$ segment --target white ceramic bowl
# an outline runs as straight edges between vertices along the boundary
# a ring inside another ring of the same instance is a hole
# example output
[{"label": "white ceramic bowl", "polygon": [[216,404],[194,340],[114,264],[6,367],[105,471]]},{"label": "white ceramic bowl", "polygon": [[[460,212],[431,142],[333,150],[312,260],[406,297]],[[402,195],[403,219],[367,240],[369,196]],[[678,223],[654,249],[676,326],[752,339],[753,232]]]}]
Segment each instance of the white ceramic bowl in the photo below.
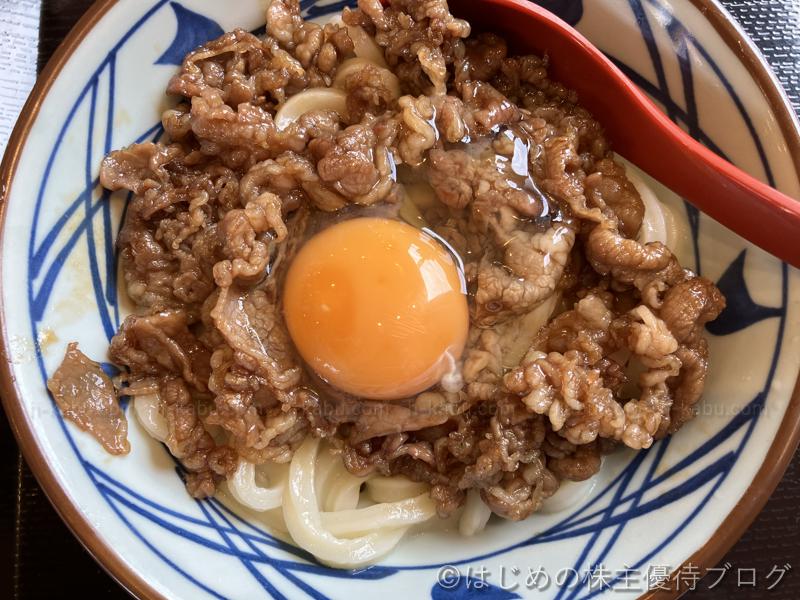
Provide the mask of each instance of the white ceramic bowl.
[{"label": "white ceramic bowl", "polygon": [[[742,532],[777,483],[798,441],[800,397],[792,397],[800,361],[800,279],[797,272],[763,253],[660,189],[661,197],[676,204],[687,231],[684,248],[690,266],[720,284],[730,307],[709,328],[712,358],[707,390],[696,420],[646,452],[613,454],[584,496],[519,523],[493,521],[485,532],[471,539],[431,531],[409,537],[380,565],[358,572],[335,571],[309,561],[306,554],[277,539],[253,513],[233,512],[214,499],[197,503],[187,495],[168,452],[146,435],[134,418],[129,419],[132,453],[112,459],[95,441],[61,418],[45,388],[46,378],[59,363],[66,343],[76,339],[89,356],[102,356],[127,307],[117,292],[114,242],[125,200],[107,197],[97,183],[99,161],[109,150],[160,135],[159,116],[168,101],[162,91],[185,53],[198,44],[238,25],[253,30],[263,25],[263,4],[257,0],[99,1],[58,51],[33,93],[7,151],[2,170],[2,289],[3,399],[28,462],[59,512],[100,562],[126,587],[140,596],[183,598],[329,597],[444,598],[536,596],[566,598],[606,595],[626,585],[644,594],[649,577],[691,561],[697,567],[711,566]],[[540,2],[574,24],[609,55],[691,133],[746,170],[798,198],[799,133],[785,98],[752,46],[713,0],[549,0]],[[321,16],[347,3],[303,1],[308,13]],[[549,578],[546,588],[540,574],[536,591],[529,571],[541,568]],[[592,569],[603,574],[607,587],[583,576]]]}]

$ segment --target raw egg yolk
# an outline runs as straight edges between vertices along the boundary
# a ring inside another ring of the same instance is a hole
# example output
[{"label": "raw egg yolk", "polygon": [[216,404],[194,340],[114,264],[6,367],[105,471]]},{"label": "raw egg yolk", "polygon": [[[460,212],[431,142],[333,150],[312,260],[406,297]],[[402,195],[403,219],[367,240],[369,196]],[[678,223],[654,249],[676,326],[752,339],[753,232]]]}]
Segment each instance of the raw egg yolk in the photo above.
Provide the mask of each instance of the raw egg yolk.
[{"label": "raw egg yolk", "polygon": [[465,345],[469,323],[468,307],[459,270],[453,258],[435,238],[403,222],[378,218],[358,218],[336,224],[313,236],[303,247],[290,265],[284,287],[284,311],[289,332],[300,355],[320,377],[340,390],[363,398],[385,400],[409,397],[430,387],[452,370]]}]

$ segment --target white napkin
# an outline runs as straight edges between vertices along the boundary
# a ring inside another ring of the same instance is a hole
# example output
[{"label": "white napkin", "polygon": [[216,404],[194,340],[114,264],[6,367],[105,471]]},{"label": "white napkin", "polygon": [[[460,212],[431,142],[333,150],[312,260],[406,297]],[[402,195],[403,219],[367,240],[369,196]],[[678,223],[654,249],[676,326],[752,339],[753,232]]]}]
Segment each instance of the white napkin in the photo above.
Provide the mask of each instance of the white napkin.
[{"label": "white napkin", "polygon": [[18,115],[35,81],[39,32],[40,0],[0,0],[0,155],[2,155]]}]

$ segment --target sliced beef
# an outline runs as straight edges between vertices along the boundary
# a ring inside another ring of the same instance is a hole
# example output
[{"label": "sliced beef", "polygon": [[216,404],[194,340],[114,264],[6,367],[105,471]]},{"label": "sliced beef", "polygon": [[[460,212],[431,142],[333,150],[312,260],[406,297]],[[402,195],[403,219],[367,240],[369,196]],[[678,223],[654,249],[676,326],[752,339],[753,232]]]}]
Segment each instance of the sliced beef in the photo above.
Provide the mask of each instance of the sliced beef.
[{"label": "sliced beef", "polygon": [[127,437],[127,420],[119,404],[114,386],[108,376],[97,363],[86,357],[78,348],[78,343],[70,343],[61,364],[48,381],[47,386],[65,418],[72,421],[82,429],[93,435],[109,453],[117,455],[126,454],[131,450]]}]

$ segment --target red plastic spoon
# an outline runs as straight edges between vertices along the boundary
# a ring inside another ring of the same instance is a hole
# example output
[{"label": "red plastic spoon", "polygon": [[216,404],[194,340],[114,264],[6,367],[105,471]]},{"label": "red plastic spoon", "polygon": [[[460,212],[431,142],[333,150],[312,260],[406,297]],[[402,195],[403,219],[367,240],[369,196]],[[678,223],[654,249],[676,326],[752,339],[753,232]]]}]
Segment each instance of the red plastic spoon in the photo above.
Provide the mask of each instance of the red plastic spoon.
[{"label": "red plastic spoon", "polygon": [[578,92],[580,101],[603,125],[614,149],[705,213],[756,245],[796,267],[800,267],[800,202],[772,188],[740,170],[693,139],[675,124],[599,50],[573,28],[551,13],[527,0],[450,0],[453,13],[468,20],[477,28],[504,34],[514,50],[523,52],[548,53],[552,58],[550,71],[553,78]]}]

